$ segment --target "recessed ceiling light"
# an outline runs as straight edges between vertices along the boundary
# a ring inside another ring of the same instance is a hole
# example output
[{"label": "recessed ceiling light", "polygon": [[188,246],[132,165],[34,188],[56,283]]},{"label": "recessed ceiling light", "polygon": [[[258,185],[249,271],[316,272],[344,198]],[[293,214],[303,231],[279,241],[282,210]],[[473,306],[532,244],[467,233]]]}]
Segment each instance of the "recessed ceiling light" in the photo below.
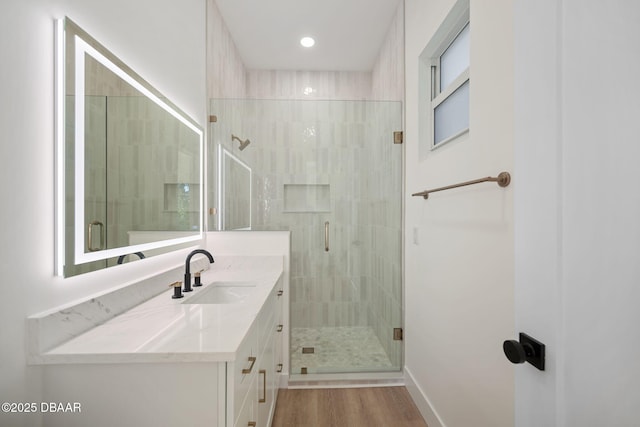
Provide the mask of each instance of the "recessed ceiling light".
[{"label": "recessed ceiling light", "polygon": [[304,37],[300,40],[300,44],[304,47],[311,47],[315,44],[315,40],[313,38],[306,36],[308,37]]}]

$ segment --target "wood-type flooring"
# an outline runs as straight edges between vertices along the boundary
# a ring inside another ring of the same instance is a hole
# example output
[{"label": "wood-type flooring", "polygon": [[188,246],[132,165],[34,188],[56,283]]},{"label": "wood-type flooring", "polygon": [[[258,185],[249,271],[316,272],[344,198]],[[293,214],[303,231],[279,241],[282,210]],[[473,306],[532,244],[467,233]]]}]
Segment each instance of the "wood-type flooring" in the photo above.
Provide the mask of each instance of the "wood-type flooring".
[{"label": "wood-type flooring", "polygon": [[406,427],[428,427],[405,387],[372,387],[367,388],[305,389],[283,389],[279,391],[272,427]]}]

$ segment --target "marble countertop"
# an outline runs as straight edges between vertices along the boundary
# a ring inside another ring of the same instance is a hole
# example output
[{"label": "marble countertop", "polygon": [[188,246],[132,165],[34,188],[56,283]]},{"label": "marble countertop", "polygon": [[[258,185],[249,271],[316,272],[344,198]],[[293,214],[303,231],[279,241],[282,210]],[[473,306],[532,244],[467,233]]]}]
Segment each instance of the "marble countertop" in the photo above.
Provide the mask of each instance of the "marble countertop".
[{"label": "marble countertop", "polygon": [[[40,363],[47,364],[95,363],[217,362],[235,360],[237,351],[263,305],[283,272],[283,258],[278,256],[255,256],[251,257],[216,257],[216,262],[210,265],[210,269],[202,273],[202,287],[196,288],[181,299],[172,299],[173,290],[167,287],[167,291],[40,355]],[[189,303],[189,299],[197,296],[219,282],[255,282],[255,289],[242,303],[208,304]]]}]

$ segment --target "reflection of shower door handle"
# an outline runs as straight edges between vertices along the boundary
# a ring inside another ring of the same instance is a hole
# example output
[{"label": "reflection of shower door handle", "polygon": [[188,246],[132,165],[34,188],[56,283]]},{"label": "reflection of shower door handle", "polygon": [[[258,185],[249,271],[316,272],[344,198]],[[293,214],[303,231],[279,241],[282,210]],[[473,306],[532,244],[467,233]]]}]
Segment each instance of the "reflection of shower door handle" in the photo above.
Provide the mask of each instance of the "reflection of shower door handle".
[{"label": "reflection of shower door handle", "polygon": [[325,251],[328,252],[329,250],[329,221],[326,221],[325,224]]},{"label": "reflection of shower door handle", "polygon": [[[90,252],[98,251],[104,249],[104,224],[98,221],[94,221],[90,223],[89,222],[88,226],[87,247]],[[100,241],[99,247],[92,247],[93,241],[93,226],[100,226],[100,238],[99,243]]]}]

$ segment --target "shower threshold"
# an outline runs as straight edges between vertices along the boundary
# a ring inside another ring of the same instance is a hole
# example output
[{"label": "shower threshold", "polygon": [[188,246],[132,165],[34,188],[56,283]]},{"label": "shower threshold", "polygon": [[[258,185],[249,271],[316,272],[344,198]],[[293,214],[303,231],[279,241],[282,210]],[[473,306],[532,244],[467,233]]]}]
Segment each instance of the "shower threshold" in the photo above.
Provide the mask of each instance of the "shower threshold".
[{"label": "shower threshold", "polygon": [[404,386],[405,384],[403,371],[395,371],[393,372],[371,372],[349,373],[337,373],[309,374],[305,375],[297,374],[289,375],[287,383],[281,386],[292,389],[313,388],[342,388],[369,387]]}]

